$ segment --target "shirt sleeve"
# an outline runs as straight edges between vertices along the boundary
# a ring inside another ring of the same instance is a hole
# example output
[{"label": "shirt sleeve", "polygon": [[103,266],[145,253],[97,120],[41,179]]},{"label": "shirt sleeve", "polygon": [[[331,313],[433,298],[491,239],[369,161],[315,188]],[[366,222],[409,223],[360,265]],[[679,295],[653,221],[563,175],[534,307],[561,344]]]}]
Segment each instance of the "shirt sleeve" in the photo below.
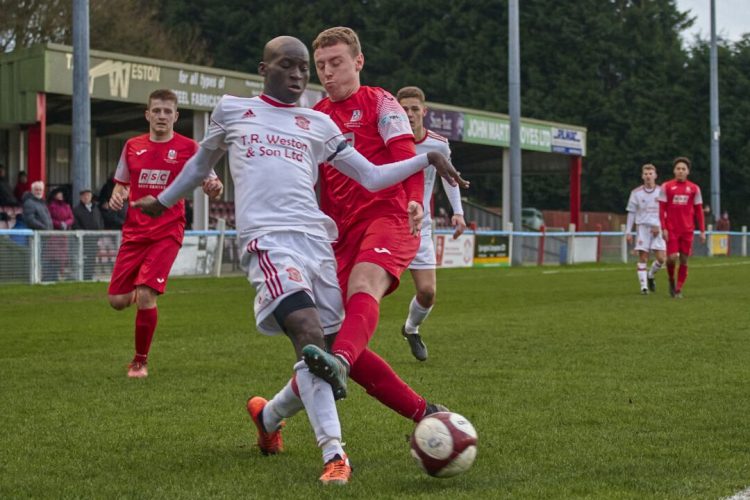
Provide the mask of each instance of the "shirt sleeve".
[{"label": "shirt sleeve", "polygon": [[[452,209],[454,215],[462,215],[464,214],[462,206],[460,188],[452,185],[446,179],[441,177],[442,184]],[[449,145],[446,144],[443,152],[447,158],[451,159],[451,151]]]},{"label": "shirt sleeve", "polygon": [[219,101],[212,112],[208,128],[204,137],[200,144],[201,147],[210,150],[214,150],[218,149],[225,150],[229,147],[226,141],[226,129],[225,102],[226,95],[219,100]]},{"label": "shirt sleeve", "polygon": [[129,145],[126,144],[121,153],[120,159],[119,159],[114,177],[115,181],[121,184],[129,185],[130,181],[130,176],[129,167],[127,161],[126,152]]},{"label": "shirt sleeve", "polygon": [[626,207],[626,211],[629,212],[636,212],[637,210],[637,206],[636,199],[633,191],[629,196],[628,202]]},{"label": "shirt sleeve", "polygon": [[[401,106],[391,94],[383,90],[378,99],[377,106],[378,132],[386,145],[395,139],[403,137],[407,137],[413,139],[413,133],[407,115]],[[394,160],[400,160],[404,158],[394,158]]]},{"label": "shirt sleeve", "polygon": [[168,187],[159,194],[157,198],[161,204],[170,208],[193,189],[198,186],[208,177],[214,165],[220,160],[224,153],[224,149],[207,149],[201,146],[195,155],[190,158],[186,163],[182,171]]},{"label": "shirt sleeve", "polygon": [[[412,137],[404,136],[387,144],[390,153],[394,161],[399,161],[413,157],[416,153],[414,142]],[[407,201],[415,201],[423,205],[424,197],[424,172],[420,171],[405,180],[403,186],[407,197]]]}]

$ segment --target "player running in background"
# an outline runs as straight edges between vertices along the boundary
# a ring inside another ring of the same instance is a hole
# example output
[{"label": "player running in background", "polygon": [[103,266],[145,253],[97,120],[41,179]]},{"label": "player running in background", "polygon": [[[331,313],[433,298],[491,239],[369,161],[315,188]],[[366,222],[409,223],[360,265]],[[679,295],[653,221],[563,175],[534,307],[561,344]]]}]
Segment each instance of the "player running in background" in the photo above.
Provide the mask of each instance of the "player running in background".
[{"label": "player running in background", "polygon": [[[338,334],[327,336],[326,341],[333,355],[312,344],[303,349],[304,359],[312,371],[331,383],[337,398],[345,397],[348,376],[364,387],[369,394],[400,414],[415,421],[444,407],[429,403],[402,380],[385,361],[367,347],[378,323],[380,300],[397,288],[401,274],[413,259],[419,246],[424,185],[422,172],[391,188],[373,194],[331,168],[323,167],[321,183],[321,208],[336,222],[340,236],[334,245],[338,268],[338,277],[345,299],[345,320]],[[329,115],[356,149],[376,165],[415,156],[414,138],[406,115],[394,97],[382,88],[362,86],[359,81],[364,59],[357,34],[349,28],[335,27],[321,32],[312,43],[317,73],[328,94],[314,108]]]},{"label": "player running in background", "polygon": [[[626,209],[628,213],[626,226],[627,242],[632,244],[633,238],[631,233],[634,222],[636,226],[636,240],[635,249],[638,253],[637,275],[640,285],[641,293],[645,295],[656,290],[654,276],[662,267],[665,261],[666,244],[662,236],[659,212],[659,200],[660,188],[656,183],[657,174],[655,165],[645,163],[642,167],[642,174],[643,184],[631,191]],[[654,251],[655,259],[650,269],[648,269],[648,259],[650,251]]]},{"label": "player running in background", "polygon": [[[419,328],[430,313],[435,302],[436,284],[436,257],[432,234],[431,203],[436,177],[435,168],[429,168],[424,171],[424,196],[423,200],[424,214],[420,238],[420,244],[415,259],[408,265],[417,291],[410,303],[408,316],[402,328],[402,334],[409,344],[412,353],[417,360],[424,361],[428,358],[427,348],[420,335]],[[396,98],[406,113],[413,133],[417,154],[435,150],[450,158],[450,148],[447,138],[424,128],[424,118],[427,111],[424,92],[419,87],[409,86],[398,90]],[[455,228],[453,239],[458,238],[466,229],[459,187],[443,181],[443,186],[453,211],[451,223]]]},{"label": "player running in background", "polygon": [[213,111],[210,126],[198,152],[175,182],[156,198],[144,198],[133,205],[154,216],[175,204],[182,194],[192,189],[227,150],[237,199],[237,220],[243,264],[248,270],[248,279],[257,291],[254,307],[258,330],[272,336],[283,331],[290,338],[296,353],[295,376],[270,402],[258,396],[249,399],[247,409],[258,430],[258,445],[264,454],[278,453],[283,447],[280,431],[283,421],[305,407],[326,465],[320,481],[326,484],[343,484],[348,482],[352,470],[342,447],[341,430],[331,386],[311,372],[301,358],[302,347],[311,344],[324,348],[324,334],[339,331],[343,314],[342,296],[336,277],[336,263],[331,244],[337,237],[336,225],[318,206],[314,189],[318,176],[318,166],[325,162],[371,189],[380,189],[399,182],[436,160],[443,175],[451,174],[460,179],[447,158],[435,153],[419,156],[397,164],[376,167],[349,146],[337,126],[323,113],[295,106],[309,81],[309,52],[297,38],[285,36],[268,41],[258,71],[264,78],[264,93],[254,98],[224,96]]},{"label": "player running in background", "polygon": [[[122,231],[122,242],[117,255],[108,290],[110,305],[117,310],[123,310],[135,302],[137,306],[135,322],[135,355],[128,367],[128,378],[147,378],[147,360],[157,323],[157,296],[164,293],[170,270],[182,244],[186,220],[184,202],[180,202],[155,220],[135,210],[129,210]],[[115,175],[116,184],[109,202],[113,210],[121,210],[125,199],[137,200],[146,195],[157,195],[173,182],[197,148],[196,142],[173,131],[178,118],[177,97],[171,90],[161,89],[150,93],[145,117],[149,124],[149,133],[129,139],[124,146]],[[224,186],[213,172],[203,182],[203,190],[213,198],[220,198]]]},{"label": "player running in background", "polygon": [[[673,162],[674,179],[662,184],[659,197],[661,226],[667,245],[667,270],[669,278],[671,297],[682,298],[682,290],[688,274],[688,258],[691,253],[696,217],[697,219],[702,244],[706,241],[704,217],[700,187],[687,179],[690,171],[691,163],[687,157],[678,157]],[[679,256],[680,265],[676,285],[674,277],[674,269]]]}]

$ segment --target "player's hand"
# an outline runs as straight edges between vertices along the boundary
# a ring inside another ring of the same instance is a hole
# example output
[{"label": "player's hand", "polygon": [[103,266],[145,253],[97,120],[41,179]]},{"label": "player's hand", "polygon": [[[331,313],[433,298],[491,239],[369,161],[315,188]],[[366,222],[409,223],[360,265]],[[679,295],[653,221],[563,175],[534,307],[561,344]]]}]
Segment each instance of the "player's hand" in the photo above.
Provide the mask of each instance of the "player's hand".
[{"label": "player's hand", "polygon": [[224,188],[222,183],[217,177],[213,177],[203,181],[202,189],[205,194],[208,195],[211,200],[220,200]]},{"label": "player's hand", "polygon": [[627,234],[626,236],[626,240],[628,244],[632,244],[633,240],[633,238],[632,234]]},{"label": "player's hand", "polygon": [[434,152],[429,152],[427,155],[428,162],[434,167],[439,175],[444,178],[453,186],[458,186],[465,189],[469,187],[470,183],[463,179],[447,157],[440,153]]},{"label": "player's hand", "polygon": [[415,201],[410,201],[407,206],[407,210],[409,221],[410,231],[412,235],[419,235],[421,230],[424,215],[424,211],[422,205]]},{"label": "player's hand", "polygon": [[120,184],[116,184],[109,200],[109,207],[111,210],[118,211],[122,209],[124,205],[125,200],[129,197],[129,187],[124,186]]},{"label": "player's hand", "polygon": [[706,233],[704,232],[702,232],[700,233],[701,243],[705,243],[706,241]]},{"label": "player's hand", "polygon": [[148,195],[131,203],[131,207],[139,209],[145,214],[152,217],[156,217],[162,214],[167,207],[160,203],[158,199],[150,195]]},{"label": "player's hand", "polygon": [[452,216],[451,222],[455,229],[453,235],[454,240],[458,238],[466,229],[466,223],[463,215],[456,214]]},{"label": "player's hand", "polygon": [[651,234],[655,237],[657,237],[660,233],[660,228],[655,226],[652,226],[651,229]]},{"label": "player's hand", "polygon": [[665,241],[668,241],[669,236],[668,235],[668,231],[666,228],[662,230],[662,236]]}]

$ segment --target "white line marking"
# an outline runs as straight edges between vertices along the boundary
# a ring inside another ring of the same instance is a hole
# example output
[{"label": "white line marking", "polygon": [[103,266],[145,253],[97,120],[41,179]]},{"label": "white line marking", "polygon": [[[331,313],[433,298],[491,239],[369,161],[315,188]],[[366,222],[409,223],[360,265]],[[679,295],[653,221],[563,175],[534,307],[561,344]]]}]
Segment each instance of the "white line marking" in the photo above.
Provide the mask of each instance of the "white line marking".
[{"label": "white line marking", "polygon": [[728,497],[724,500],[750,500],[750,488],[748,488],[730,497]]}]

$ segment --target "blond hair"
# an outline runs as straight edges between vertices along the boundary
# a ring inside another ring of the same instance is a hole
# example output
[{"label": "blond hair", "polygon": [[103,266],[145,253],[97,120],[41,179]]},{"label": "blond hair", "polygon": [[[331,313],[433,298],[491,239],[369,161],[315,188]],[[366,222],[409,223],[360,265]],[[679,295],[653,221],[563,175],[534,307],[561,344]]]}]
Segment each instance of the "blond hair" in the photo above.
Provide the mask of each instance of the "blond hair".
[{"label": "blond hair", "polygon": [[396,97],[398,101],[407,98],[417,98],[423,105],[426,99],[424,92],[418,87],[414,86],[408,86],[400,89],[397,93]]},{"label": "blond hair", "polygon": [[656,172],[657,169],[656,169],[655,165],[651,164],[652,163],[649,163],[642,165],[642,173],[646,171],[647,170],[652,170]]},{"label": "blond hair", "polygon": [[314,51],[318,49],[335,45],[341,43],[349,46],[352,56],[357,57],[361,52],[361,45],[358,36],[355,31],[347,27],[340,26],[327,29],[318,34],[312,45]]}]

